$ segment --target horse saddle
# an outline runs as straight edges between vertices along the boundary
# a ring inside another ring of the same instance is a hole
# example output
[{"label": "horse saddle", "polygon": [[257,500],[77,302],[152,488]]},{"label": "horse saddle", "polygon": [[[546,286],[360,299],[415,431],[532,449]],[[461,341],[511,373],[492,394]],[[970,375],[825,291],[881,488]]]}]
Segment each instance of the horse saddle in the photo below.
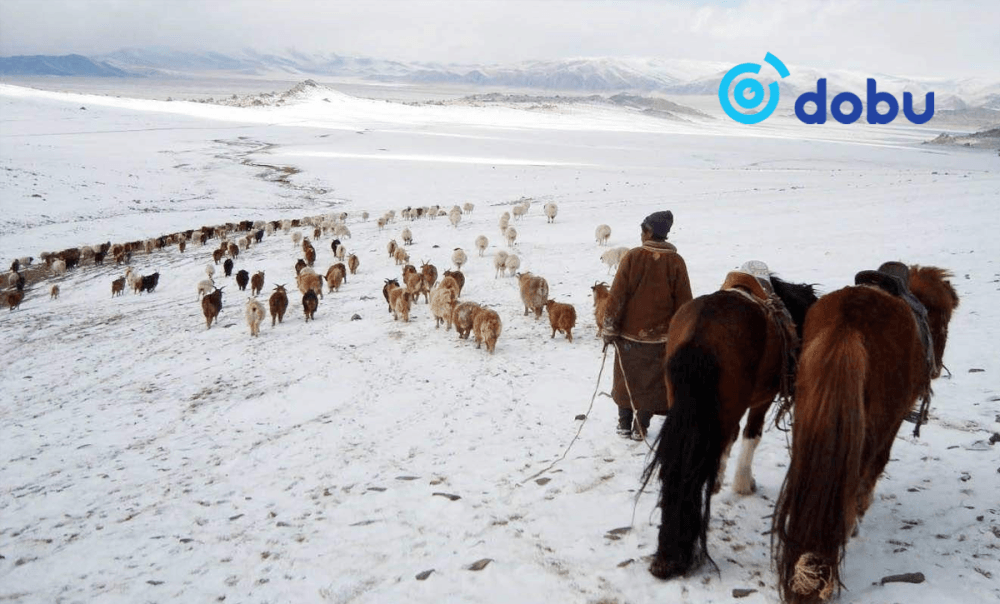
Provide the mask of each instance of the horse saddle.
[{"label": "horse saddle", "polygon": [[768,300],[772,291],[770,281],[764,282],[759,278],[745,272],[739,271],[732,271],[727,274],[721,288],[723,290],[739,290],[761,301]]}]

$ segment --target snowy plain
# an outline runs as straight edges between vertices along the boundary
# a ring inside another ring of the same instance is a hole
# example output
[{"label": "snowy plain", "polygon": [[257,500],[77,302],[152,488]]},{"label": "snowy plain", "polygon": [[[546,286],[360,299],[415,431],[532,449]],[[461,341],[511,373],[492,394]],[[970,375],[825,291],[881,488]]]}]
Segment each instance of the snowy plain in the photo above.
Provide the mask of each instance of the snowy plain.
[{"label": "snowy plain", "polygon": [[[0,256],[3,260],[105,241],[129,241],[217,223],[347,212],[352,237],[343,241],[362,263],[338,293],[325,293],[314,322],[305,323],[295,294],[284,323],[252,339],[243,318],[244,293],[228,278],[219,324],[206,331],[195,289],[215,244],[137,254],[131,263],[141,274],[162,273],[156,293],[110,298],[110,283],[123,267],[83,267],[32,285],[20,308],[0,317],[0,600],[19,602],[731,602],[734,588],[755,590],[740,602],[778,602],[767,532],[787,461],[785,433],[767,430],[754,463],[759,492],[742,498],[725,487],[714,499],[708,551],[717,562],[684,579],[661,583],[646,571],[656,540],[655,486],[636,499],[647,446],[615,436],[616,408],[599,395],[580,430],[594,391],[611,391],[594,325],[590,286],[611,279],[592,234],[599,223],[612,226],[611,246],[637,245],[639,222],[649,212],[671,208],[676,218],[671,240],[686,259],[695,296],[715,291],[728,271],[749,259],[763,260],[783,278],[831,292],[852,282],[854,273],[892,259],[950,269],[960,299],[944,359],[952,377],[936,380],[930,422],[915,440],[905,424],[860,534],[848,544],[840,602],[919,604],[1000,601],[1000,456],[989,440],[1000,420],[1000,160],[995,153],[920,145],[940,133],[933,126],[801,125],[784,106],[761,126],[741,126],[722,118],[673,122],[606,106],[482,107],[408,105],[318,89],[281,108],[242,108],[50,92],[0,84]],[[384,248],[406,225],[414,232],[410,258],[448,268],[453,247],[467,250],[465,298],[493,306],[504,322],[494,356],[434,325],[426,304],[415,306],[410,323],[394,322],[381,297],[383,280],[400,274]],[[521,199],[533,200],[513,248],[527,269],[548,278],[553,298],[574,304],[579,316],[573,344],[550,336],[547,319],[524,318],[514,278],[494,278],[491,255],[503,246],[496,219]],[[294,283],[293,263],[301,254],[286,234],[276,234],[239,255],[235,269],[265,270],[267,283]],[[443,218],[376,227],[375,218],[394,208],[475,203],[456,228]],[[882,576],[924,572],[924,584],[879,583]],[[321,271],[334,262],[326,235],[316,244]],[[540,206],[551,201],[560,205],[556,222],[547,224]],[[491,239],[486,258],[477,257],[473,242],[480,233]],[[564,451],[581,429],[565,460],[533,479]],[[63,289],[58,301],[47,299],[52,282]]]}]

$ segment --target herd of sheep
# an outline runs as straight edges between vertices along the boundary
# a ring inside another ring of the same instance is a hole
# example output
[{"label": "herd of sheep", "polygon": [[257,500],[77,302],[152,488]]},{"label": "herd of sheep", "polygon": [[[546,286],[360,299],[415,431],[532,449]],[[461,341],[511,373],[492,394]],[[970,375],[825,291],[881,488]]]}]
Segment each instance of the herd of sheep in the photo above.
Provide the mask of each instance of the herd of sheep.
[{"label": "herd of sheep", "polygon": [[[361,263],[357,255],[348,253],[341,239],[351,238],[346,213],[276,221],[244,221],[189,230],[141,241],[72,248],[56,253],[40,254],[50,275],[59,275],[89,259],[99,266],[109,254],[119,264],[129,264],[134,253],[148,253],[174,244],[183,253],[190,243],[205,247],[212,238],[219,242],[210,255],[213,261],[205,266],[206,277],[195,286],[208,330],[221,314],[223,289],[215,283],[215,267],[222,263],[225,276],[230,278],[238,255],[279,231],[290,234],[292,244],[303,253],[295,264],[295,283],[301,295],[305,321],[313,320],[326,285],[328,292],[337,292],[347,280],[348,273],[355,275]],[[413,234],[408,226],[400,234],[402,245],[391,239],[386,247],[390,258],[403,267],[400,279],[385,279],[383,294],[393,319],[408,322],[412,308],[422,295],[438,328],[444,323],[448,331],[454,326],[460,338],[467,339],[472,334],[479,348],[484,344],[492,354],[504,327],[497,311],[460,297],[466,280],[461,268],[469,259],[463,248],[454,248],[451,258],[456,270],[446,270],[439,282],[437,268],[425,261],[418,272],[405,248],[413,243]],[[572,343],[572,330],[577,320],[574,306],[549,299],[548,281],[529,272],[521,273],[519,255],[500,249],[494,255],[495,278],[517,276],[525,316],[532,312],[538,320],[544,308],[549,317],[553,339],[558,331]],[[249,285],[252,293],[245,306],[245,317],[251,336],[257,336],[269,310],[273,327],[282,321],[290,303],[285,284],[275,284],[266,308],[256,297],[265,289],[265,271],[250,272],[240,269],[234,277],[241,292]],[[23,269],[32,266],[33,258],[20,258],[12,262],[3,299],[11,310],[18,308],[24,298],[26,279]],[[127,285],[135,294],[155,292],[160,274],[140,275],[128,265],[123,276],[111,282],[112,297],[123,295]],[[475,205],[469,203],[446,210],[438,206],[404,209],[397,215],[407,221],[444,216],[457,228],[464,214],[471,214]],[[525,200],[499,216],[500,234],[511,248],[517,239],[517,232],[508,222],[524,218],[532,203]],[[321,276],[314,268],[317,255],[313,243],[325,235],[332,235],[331,250],[338,261]],[[594,285],[595,318],[599,330],[608,289],[606,284]],[[627,248],[613,248],[600,257],[611,269],[618,265]],[[600,224],[595,233],[597,244],[606,246],[612,229]],[[380,231],[397,219],[394,209],[376,220]],[[543,207],[548,223],[554,222],[559,208],[551,201]],[[490,244],[485,234],[474,239],[481,258]],[[54,283],[49,290],[51,299],[59,298],[60,286]],[[367,211],[360,214],[362,221],[369,219]]]}]

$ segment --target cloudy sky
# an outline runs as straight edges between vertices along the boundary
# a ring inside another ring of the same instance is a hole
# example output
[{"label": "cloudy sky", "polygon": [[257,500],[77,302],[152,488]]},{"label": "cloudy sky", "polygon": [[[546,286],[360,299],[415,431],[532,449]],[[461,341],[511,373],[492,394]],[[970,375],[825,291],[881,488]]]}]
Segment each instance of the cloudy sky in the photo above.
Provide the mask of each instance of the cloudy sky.
[{"label": "cloudy sky", "polygon": [[739,62],[758,61],[768,50],[790,64],[898,75],[1000,77],[1000,0],[732,0],[728,1],[660,0],[45,0],[0,0],[0,54],[99,54],[125,47],[164,46],[182,50],[237,51],[244,48],[275,52],[288,48],[393,59],[467,63],[504,63],[532,59],[553,59],[586,56],[642,56]]}]

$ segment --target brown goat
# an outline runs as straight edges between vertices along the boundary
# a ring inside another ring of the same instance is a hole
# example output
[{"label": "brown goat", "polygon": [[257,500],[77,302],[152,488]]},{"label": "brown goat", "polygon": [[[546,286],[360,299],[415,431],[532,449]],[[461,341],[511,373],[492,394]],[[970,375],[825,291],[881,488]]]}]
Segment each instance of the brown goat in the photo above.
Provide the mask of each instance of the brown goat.
[{"label": "brown goat", "polygon": [[347,260],[347,265],[350,271],[350,274],[355,275],[359,266],[359,260],[357,256],[351,253]]},{"label": "brown goat", "polygon": [[126,281],[125,277],[120,277],[122,278],[117,279],[112,282],[112,297],[115,297],[117,295],[123,295],[125,287]]},{"label": "brown goat", "polygon": [[225,253],[222,249],[218,249],[213,252],[213,260],[216,265],[221,261]]},{"label": "brown goat", "polygon": [[502,323],[499,316],[495,311],[485,308],[480,308],[473,313],[473,333],[477,344],[477,348],[480,348],[482,343],[486,344],[487,351],[493,354],[495,350],[496,343],[502,331]]},{"label": "brown goat", "polygon": [[423,262],[421,268],[421,272],[424,278],[427,290],[429,290],[434,287],[438,277],[438,272],[435,266],[426,262]]},{"label": "brown goat", "polygon": [[393,289],[401,287],[397,279],[385,279],[385,283],[383,287],[383,294],[386,301],[388,305],[388,312],[392,315],[392,306],[390,300],[390,293]]},{"label": "brown goat", "polygon": [[449,289],[453,291],[456,301],[459,297],[461,289],[458,284],[457,280],[453,276],[445,274],[447,275],[439,282],[438,289]]},{"label": "brown goat", "polygon": [[606,314],[607,303],[609,298],[610,292],[608,285],[604,282],[594,284],[591,289],[594,297],[594,314],[597,327],[597,337],[601,337],[603,329],[602,328]]},{"label": "brown goat", "polygon": [[57,285],[52,285],[50,291],[50,299],[56,299],[59,297],[60,291],[60,287]]},{"label": "brown goat", "polygon": [[301,272],[301,270],[307,266],[306,262],[302,258],[298,259],[295,265],[295,271],[297,275]]},{"label": "brown goat", "polygon": [[231,258],[236,259],[239,254],[239,247],[233,243],[228,243],[228,253]]},{"label": "brown goat", "polygon": [[341,284],[345,279],[345,271],[343,263],[337,263],[329,268],[325,277],[330,291],[338,291]]},{"label": "brown goat", "polygon": [[18,307],[22,301],[25,293],[21,290],[14,290],[6,293],[5,299],[5,303],[9,306],[9,310],[11,311]]},{"label": "brown goat", "polygon": [[524,315],[527,316],[529,311],[534,312],[536,320],[540,318],[544,306],[548,298],[549,290],[547,282],[544,278],[534,276],[532,273],[529,272],[518,275],[520,290],[520,294],[525,308]]},{"label": "brown goat", "polygon": [[457,301],[454,294],[454,290],[450,288],[437,288],[431,293],[430,300],[431,313],[435,318],[435,327],[439,328],[441,323],[446,323],[446,330],[450,330],[452,326],[452,322],[453,312]]},{"label": "brown goat", "polygon": [[394,316],[394,320],[398,320],[401,315],[404,322],[409,322],[410,300],[405,289],[401,287],[396,287],[389,290],[389,302]]},{"label": "brown goat", "polygon": [[416,303],[420,294],[424,293],[426,303],[428,300],[428,291],[425,286],[424,278],[422,274],[415,272],[404,273],[404,280],[406,287],[406,294],[412,303]]},{"label": "brown goat", "polygon": [[285,289],[285,285],[275,285],[275,289],[269,299],[269,307],[272,320],[272,327],[275,327],[275,320],[281,323],[288,306],[288,300],[287,293]]},{"label": "brown goat", "polygon": [[216,288],[214,292],[201,298],[201,303],[206,321],[207,329],[210,329],[213,321],[217,323],[217,319],[222,307],[222,288]]},{"label": "brown goat", "polygon": [[264,271],[259,271],[253,275],[251,279],[251,292],[253,296],[260,294],[262,290],[264,285],[265,275]]},{"label": "brown goat", "polygon": [[442,274],[446,277],[450,277],[454,279],[457,284],[458,288],[456,294],[456,298],[460,297],[465,284],[465,277],[463,273],[459,270],[447,270]]},{"label": "brown goat", "polygon": [[314,320],[314,315],[318,307],[318,303],[319,301],[314,290],[310,289],[303,296],[302,300],[306,321]]},{"label": "brown goat", "polygon": [[574,307],[570,304],[560,303],[550,299],[544,304],[547,311],[552,329],[552,339],[558,331],[565,333],[568,341],[572,343],[572,329],[575,325],[576,319],[576,312]]},{"label": "brown goat", "polygon": [[314,247],[310,244],[306,248],[307,242],[304,242],[303,246],[303,250],[305,258],[306,264],[310,267],[314,265],[316,258],[316,252]]},{"label": "brown goat", "polygon": [[473,320],[475,312],[480,308],[480,305],[474,302],[463,302],[454,307],[452,321],[460,339],[468,339],[469,335],[473,328]]}]

